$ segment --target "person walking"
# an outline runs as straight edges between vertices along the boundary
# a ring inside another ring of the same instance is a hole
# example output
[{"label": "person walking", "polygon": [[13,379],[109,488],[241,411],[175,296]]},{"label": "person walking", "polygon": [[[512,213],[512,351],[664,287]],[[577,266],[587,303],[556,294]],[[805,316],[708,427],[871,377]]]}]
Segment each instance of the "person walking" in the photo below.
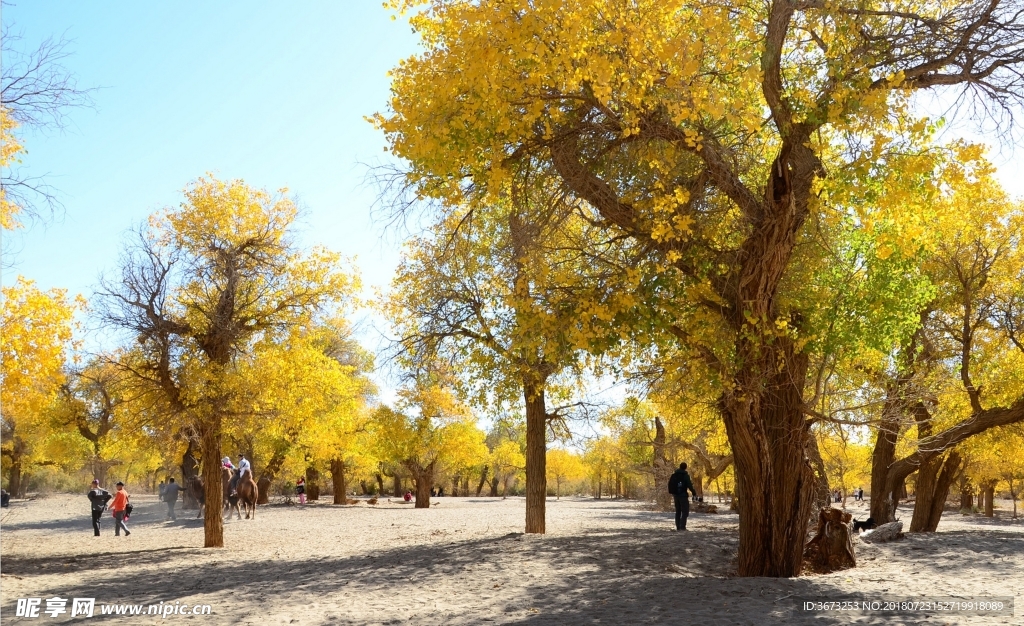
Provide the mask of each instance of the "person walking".
[{"label": "person walking", "polygon": [[298,495],[300,504],[306,504],[305,486],[305,482],[304,477],[300,476],[297,481],[296,486],[296,494]]},{"label": "person walking", "polygon": [[668,487],[669,493],[674,496],[675,510],[675,523],[677,531],[686,531],[686,524],[689,512],[689,501],[687,491],[691,492],[695,498],[697,494],[691,478],[687,471],[687,465],[685,462],[680,464],[679,469],[674,472],[670,478]]},{"label": "person walking", "polygon": [[124,522],[129,499],[129,495],[124,488],[124,483],[120,481],[116,483],[116,490],[111,507],[115,521],[115,535],[120,537],[120,532],[123,528],[126,537],[131,534]]},{"label": "person walking", "polygon": [[94,536],[100,536],[100,520],[101,516],[112,496],[109,492],[100,487],[98,479],[94,479],[91,484],[91,488],[87,495],[91,503],[92,523],[94,531]]},{"label": "person walking", "polygon": [[173,477],[168,479],[164,494],[164,501],[167,505],[167,519],[171,521],[176,521],[175,507],[180,489]]}]

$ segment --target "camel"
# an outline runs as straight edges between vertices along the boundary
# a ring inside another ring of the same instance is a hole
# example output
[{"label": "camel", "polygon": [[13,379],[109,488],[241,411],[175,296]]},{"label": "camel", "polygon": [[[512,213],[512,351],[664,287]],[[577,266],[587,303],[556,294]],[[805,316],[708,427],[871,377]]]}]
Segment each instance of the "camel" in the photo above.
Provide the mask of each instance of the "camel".
[{"label": "camel", "polygon": [[[196,500],[198,504],[198,508],[197,519],[203,516],[205,511],[205,495],[204,484],[201,476],[195,476],[190,479],[187,488],[190,493]],[[237,496],[230,496],[229,484],[231,477],[231,471],[226,468],[222,468],[222,486],[223,502],[222,500],[223,511],[230,517],[230,509],[233,505],[237,512]],[[240,512],[237,519],[241,519]]]},{"label": "camel", "polygon": [[235,505],[236,513],[238,510],[238,502],[241,502],[246,511],[246,519],[250,519],[250,506],[251,508],[251,519],[255,518],[256,503],[258,499],[259,490],[250,470],[246,470],[239,478],[236,488],[237,495]]}]

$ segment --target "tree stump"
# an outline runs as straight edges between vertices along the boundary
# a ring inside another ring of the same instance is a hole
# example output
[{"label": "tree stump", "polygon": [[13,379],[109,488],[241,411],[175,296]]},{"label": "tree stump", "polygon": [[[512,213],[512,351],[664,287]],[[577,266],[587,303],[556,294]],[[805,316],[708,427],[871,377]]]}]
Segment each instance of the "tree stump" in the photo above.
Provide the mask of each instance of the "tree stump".
[{"label": "tree stump", "polygon": [[839,509],[829,508],[822,508],[819,513],[816,534],[805,547],[804,556],[805,568],[815,573],[828,573],[849,568],[856,567],[856,559],[852,542],[849,523],[852,518],[850,514]]}]

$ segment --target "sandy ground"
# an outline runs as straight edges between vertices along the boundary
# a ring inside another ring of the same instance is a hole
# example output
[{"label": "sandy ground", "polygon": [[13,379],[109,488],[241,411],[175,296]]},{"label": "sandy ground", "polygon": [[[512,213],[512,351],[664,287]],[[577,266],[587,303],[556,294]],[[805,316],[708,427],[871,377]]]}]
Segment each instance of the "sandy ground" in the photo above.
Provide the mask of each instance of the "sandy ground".
[{"label": "sandy ground", "polygon": [[[565,498],[548,501],[548,534],[523,536],[523,499],[442,498],[428,511],[382,500],[379,506],[263,506],[255,519],[226,523],[226,549],[202,549],[202,523],[183,511],[175,524],[163,522],[163,507],[151,496],[137,496],[131,537],[114,537],[111,517],[104,516],[102,537],[92,536],[85,494],[16,501],[0,514],[0,616],[5,624],[130,620],[132,624],[187,622],[211,624],[556,624],[560,625],[661,623],[688,624],[1024,624],[1024,522],[946,514],[938,533],[910,535],[901,541],[876,547],[857,541],[859,568],[835,574],[786,580],[732,577],[737,547],[737,517],[733,514],[691,515],[688,533],[673,532],[671,514],[654,512],[635,502]],[[920,616],[908,613],[799,611],[798,600],[923,598],[1016,596],[1015,616]],[[95,597],[98,603],[183,603],[212,605],[212,616],[116,617],[61,617],[16,618],[17,598],[38,597],[54,597]],[[852,509],[856,516],[866,517],[864,504]]]}]

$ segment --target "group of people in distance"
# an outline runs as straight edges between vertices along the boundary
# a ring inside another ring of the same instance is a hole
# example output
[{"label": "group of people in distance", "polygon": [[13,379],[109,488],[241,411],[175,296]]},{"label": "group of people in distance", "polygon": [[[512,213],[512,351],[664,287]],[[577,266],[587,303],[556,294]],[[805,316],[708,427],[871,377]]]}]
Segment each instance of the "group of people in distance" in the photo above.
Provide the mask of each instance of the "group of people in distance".
[{"label": "group of people in distance", "polygon": [[[832,493],[832,502],[839,503],[843,501],[843,496],[841,490],[837,488]],[[862,488],[858,487],[857,489],[853,490],[852,494],[855,501],[863,501],[863,496],[864,492]]]},{"label": "group of people in distance", "polygon": [[[119,536],[123,529],[126,536],[131,535],[124,521],[130,518],[130,505],[129,496],[122,482],[116,482],[116,493],[112,494],[101,488],[98,480],[93,480],[91,490],[87,493],[92,506],[92,522],[95,536],[100,536],[100,521],[102,514],[109,506],[115,520],[115,534]],[[669,479],[668,492],[674,496],[675,510],[675,525],[677,531],[687,531],[686,525],[689,513],[690,492],[695,503],[699,500],[691,478],[687,471],[687,463],[682,463]],[[173,477],[159,484],[159,499],[167,504],[167,520],[176,520],[174,508],[179,496],[180,488]],[[239,477],[244,470],[251,471],[251,464],[242,454],[237,471],[228,456],[222,460],[223,466],[233,471],[234,475],[229,486],[233,495]],[[296,483],[296,492],[301,504],[305,504],[305,478],[300,476]],[[408,492],[403,496],[406,501],[412,501],[412,492]],[[857,500],[862,497],[863,489],[859,489],[855,492]]]}]

